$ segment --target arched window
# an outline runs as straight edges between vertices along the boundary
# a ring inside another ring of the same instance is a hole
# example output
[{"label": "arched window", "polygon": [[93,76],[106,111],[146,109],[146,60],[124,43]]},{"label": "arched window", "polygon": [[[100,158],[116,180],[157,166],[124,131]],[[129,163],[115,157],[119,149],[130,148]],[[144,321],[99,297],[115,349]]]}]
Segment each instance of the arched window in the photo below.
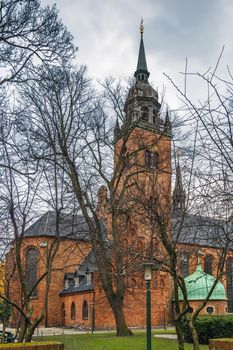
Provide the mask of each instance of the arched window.
[{"label": "arched window", "polygon": [[83,320],[87,320],[88,318],[88,305],[86,301],[83,302],[82,311],[82,316]]},{"label": "arched window", "polygon": [[211,255],[207,255],[205,256],[204,265],[204,269],[205,273],[212,275],[212,263],[213,259]]},{"label": "arched window", "polygon": [[158,288],[158,277],[156,274],[154,277],[153,286],[154,288]]},{"label": "arched window", "polygon": [[71,320],[75,320],[76,316],[76,309],[75,304],[76,303],[72,302],[71,307],[71,312],[70,316]]},{"label": "arched window", "polygon": [[142,107],[141,110],[141,119],[144,121],[148,122],[148,107]]},{"label": "arched window", "polygon": [[231,313],[233,312],[233,257],[232,259],[231,257],[227,259],[226,264],[226,271],[227,285],[227,289],[228,307],[228,312]]},{"label": "arched window", "polygon": [[153,152],[151,156],[151,167],[157,169],[158,169],[158,153],[154,152]]},{"label": "arched window", "polygon": [[65,325],[66,315],[65,309],[65,305],[66,304],[62,303],[61,310],[61,321],[62,325]]},{"label": "arched window", "polygon": [[34,287],[37,281],[37,266],[38,256],[37,249],[35,248],[29,248],[26,253],[26,278],[25,283],[26,281],[27,292],[30,293],[31,291],[31,297],[35,297],[37,295],[36,288],[34,290],[33,287]]},{"label": "arched window", "polygon": [[148,167],[150,166],[150,156],[151,152],[147,150],[145,152],[145,166]]},{"label": "arched window", "polygon": [[131,279],[131,286],[132,288],[136,288],[137,287],[137,283],[135,279]]},{"label": "arched window", "polygon": [[189,258],[188,254],[185,254],[185,253],[181,255],[180,265],[180,269],[181,273],[183,276],[184,277],[188,276],[189,274]]},{"label": "arched window", "polygon": [[164,287],[164,280],[162,278],[160,281],[160,289],[163,289]]}]

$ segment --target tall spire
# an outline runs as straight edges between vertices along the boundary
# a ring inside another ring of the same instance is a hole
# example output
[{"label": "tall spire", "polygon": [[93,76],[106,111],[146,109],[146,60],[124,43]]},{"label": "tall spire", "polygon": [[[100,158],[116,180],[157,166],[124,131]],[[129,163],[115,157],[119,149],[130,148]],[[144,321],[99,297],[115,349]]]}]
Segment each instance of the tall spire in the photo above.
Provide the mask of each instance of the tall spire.
[{"label": "tall spire", "polygon": [[185,201],[186,197],[185,192],[183,188],[183,186],[181,172],[179,161],[179,154],[177,154],[177,159],[176,174],[176,178],[175,185],[173,193],[173,212],[177,213],[179,212],[183,213],[185,210]]},{"label": "tall spire", "polygon": [[143,23],[143,19],[141,19],[140,29],[141,37],[139,51],[137,67],[137,69],[134,74],[136,81],[143,81],[148,82],[148,79],[150,74],[147,69],[147,65],[145,53],[143,38],[144,28]]},{"label": "tall spire", "polygon": [[165,120],[164,125],[164,133],[168,136],[172,136],[172,127],[169,114],[168,107],[167,107]]},{"label": "tall spire", "polygon": [[120,128],[118,118],[116,120],[114,131],[114,139],[116,139],[120,130]]}]

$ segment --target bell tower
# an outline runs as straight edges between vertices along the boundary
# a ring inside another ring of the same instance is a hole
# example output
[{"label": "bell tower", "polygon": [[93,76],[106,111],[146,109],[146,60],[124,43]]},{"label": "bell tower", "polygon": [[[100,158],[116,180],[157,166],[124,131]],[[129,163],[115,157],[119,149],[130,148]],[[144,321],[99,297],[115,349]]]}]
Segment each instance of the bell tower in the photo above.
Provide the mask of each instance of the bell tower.
[{"label": "bell tower", "polygon": [[133,85],[129,90],[124,108],[125,116],[125,120],[121,126],[117,119],[114,131],[114,137],[115,153],[114,162],[115,174],[119,175],[117,182],[117,187],[116,192],[120,195],[123,189],[124,195],[125,205],[132,208],[136,202],[139,207],[143,201],[148,204],[156,198],[163,211],[170,213],[171,192],[170,188],[171,184],[171,123],[168,109],[163,120],[160,113],[161,107],[158,96],[158,92],[150,85],[149,80],[150,73],[148,71],[143,37],[144,31],[143,22],[141,22],[140,29],[140,41],[138,58],[136,70],[134,74],[135,80]]},{"label": "bell tower", "polygon": [[125,128],[139,127],[145,130],[149,130],[153,133],[156,133],[171,138],[171,125],[168,110],[167,111],[165,121],[160,118],[160,113],[161,105],[158,99],[158,92],[150,85],[148,81],[150,74],[147,67],[143,36],[144,30],[143,22],[141,22],[140,29],[140,36],[141,34],[140,42],[137,66],[137,68],[134,74],[135,79],[135,83],[130,89],[126,100],[124,109],[125,113],[125,121],[120,130],[118,120],[117,120],[114,132],[115,136],[115,142],[122,136],[121,132]]}]

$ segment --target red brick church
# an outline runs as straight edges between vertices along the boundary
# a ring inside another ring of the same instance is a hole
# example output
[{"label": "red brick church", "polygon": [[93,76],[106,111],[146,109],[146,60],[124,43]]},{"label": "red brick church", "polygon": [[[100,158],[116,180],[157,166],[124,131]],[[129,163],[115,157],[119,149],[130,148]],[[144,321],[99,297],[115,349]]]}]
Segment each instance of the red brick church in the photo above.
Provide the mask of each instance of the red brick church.
[{"label": "red brick church", "polygon": [[[143,184],[145,192],[155,193],[158,189],[150,188],[150,181],[156,177],[156,185],[159,189],[161,203],[170,223],[172,234],[177,243],[177,249],[180,255],[180,270],[185,277],[193,273],[199,276],[199,288],[202,276],[216,275],[216,265],[220,244],[219,240],[221,235],[216,230],[216,225],[210,225],[210,219],[202,216],[187,214],[182,219],[182,229],[180,229],[180,215],[183,211],[185,206],[185,194],[179,162],[176,167],[176,179],[172,197],[171,194],[171,177],[172,173],[171,154],[172,127],[168,110],[163,118],[157,91],[150,85],[143,39],[142,29],[137,68],[135,74],[135,83],[129,91],[125,104],[126,123],[120,126],[117,120],[114,132],[114,142],[115,152],[114,161],[116,165],[120,154],[126,128],[130,133],[127,143],[127,152],[132,155],[129,159],[129,165],[125,175],[132,173],[137,169],[136,174],[138,183]],[[74,216],[62,214],[60,225],[60,231],[61,243],[54,260],[49,294],[44,323],[48,326],[79,326],[83,325],[97,329],[115,328],[114,318],[101,284],[88,233],[88,228],[83,216]],[[22,252],[29,285],[33,285],[40,275],[44,272],[47,250],[56,235],[56,218],[54,212],[48,212],[26,230],[22,244]],[[173,305],[173,291],[172,280],[168,272],[162,269],[156,269],[153,274],[151,285],[152,307],[152,326],[160,326],[167,322],[172,322],[174,316]],[[145,284],[142,270],[139,265],[133,274],[128,275],[126,270],[127,287],[124,303],[124,308],[127,325],[131,327],[144,327],[146,323],[145,294]],[[219,282],[219,289],[208,303],[202,312],[220,314],[233,311],[233,260],[229,257],[226,267],[227,271],[226,278],[222,281],[223,285]],[[143,223],[143,214],[136,211],[129,219],[131,223],[123,239],[125,245],[142,247],[147,243],[150,236],[150,229]],[[108,194],[105,188],[101,187],[99,191],[97,212],[102,221],[103,229],[108,235],[111,219],[108,214]],[[17,301],[20,297],[20,290],[16,272],[10,271],[14,257],[11,250],[7,255],[8,276],[12,277],[8,280],[11,298]],[[45,285],[42,279],[31,296],[31,303],[33,315],[37,315],[42,306]],[[205,296],[204,292],[199,297],[194,292],[193,299],[193,307]],[[200,263],[197,267],[197,254],[200,254]],[[10,319],[14,324],[14,313]],[[196,288],[194,284],[191,293]],[[212,280],[208,276],[210,284]]]}]

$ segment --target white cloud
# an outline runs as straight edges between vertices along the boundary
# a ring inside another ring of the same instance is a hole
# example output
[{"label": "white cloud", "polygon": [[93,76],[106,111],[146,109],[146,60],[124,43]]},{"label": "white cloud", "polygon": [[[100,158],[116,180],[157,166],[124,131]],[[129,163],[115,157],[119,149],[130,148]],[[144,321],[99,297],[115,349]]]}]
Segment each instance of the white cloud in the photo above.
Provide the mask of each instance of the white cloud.
[{"label": "white cloud", "polygon": [[[233,19],[233,0],[146,0],[142,1],[138,0],[107,0],[57,0],[57,6],[60,12],[60,17],[74,36],[75,44],[79,47],[78,62],[86,64],[90,75],[96,79],[100,79],[110,75],[115,76],[128,76],[133,74],[136,68],[139,40],[139,24],[141,16],[144,16],[145,28],[145,34],[144,38],[147,58],[148,68],[151,73],[150,78],[154,86],[158,86],[160,92],[166,84],[166,100],[173,105],[177,105],[176,93],[163,75],[164,71],[175,78],[179,86],[183,86],[183,77],[178,73],[184,70],[185,58],[188,57],[189,67],[192,71],[206,71],[209,66],[214,66],[223,45],[226,45],[225,52],[222,61],[224,67],[233,61],[233,51],[232,46],[233,28],[231,24]],[[197,83],[190,81],[189,89],[195,93],[201,93]],[[42,5],[53,4],[54,0],[42,0]],[[223,69],[220,74],[225,73],[227,69]]]}]

